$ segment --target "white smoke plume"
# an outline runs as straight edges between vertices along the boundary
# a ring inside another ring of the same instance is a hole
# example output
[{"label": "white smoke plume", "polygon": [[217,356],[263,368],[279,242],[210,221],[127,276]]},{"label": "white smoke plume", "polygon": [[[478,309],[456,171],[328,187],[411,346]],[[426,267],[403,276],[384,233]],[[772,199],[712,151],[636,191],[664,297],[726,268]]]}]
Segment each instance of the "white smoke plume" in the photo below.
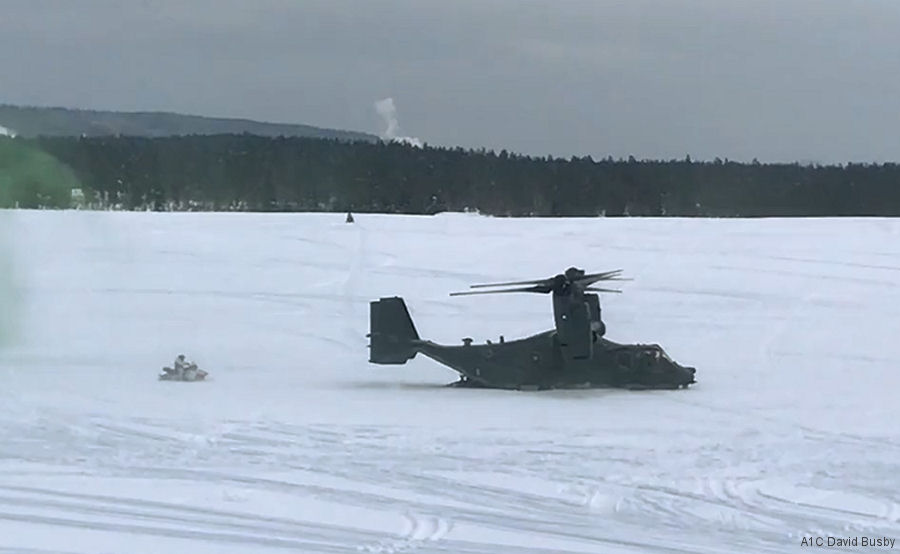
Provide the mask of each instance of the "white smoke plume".
[{"label": "white smoke plume", "polygon": [[0,136],[16,137],[16,132],[2,125],[0,125]]},{"label": "white smoke plume", "polygon": [[415,147],[422,147],[422,142],[416,137],[398,136],[400,131],[396,107],[393,98],[389,97],[375,102],[375,109],[385,122],[386,128],[380,138],[393,142],[400,142],[409,144]]}]

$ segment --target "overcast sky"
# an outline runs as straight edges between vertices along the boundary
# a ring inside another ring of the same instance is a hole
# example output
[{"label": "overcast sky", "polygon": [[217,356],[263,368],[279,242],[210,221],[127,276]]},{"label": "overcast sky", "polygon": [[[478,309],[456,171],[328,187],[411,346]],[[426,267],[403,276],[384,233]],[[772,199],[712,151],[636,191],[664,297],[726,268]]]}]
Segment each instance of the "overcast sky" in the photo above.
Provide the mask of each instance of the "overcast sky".
[{"label": "overcast sky", "polygon": [[612,156],[712,159],[716,156],[745,161],[900,161],[900,0],[623,0],[615,2],[602,0],[391,0],[0,0],[0,103],[124,110],[157,110],[307,124],[382,134],[385,128],[374,102],[391,97],[397,110],[401,133],[432,144],[505,149],[532,154]]}]

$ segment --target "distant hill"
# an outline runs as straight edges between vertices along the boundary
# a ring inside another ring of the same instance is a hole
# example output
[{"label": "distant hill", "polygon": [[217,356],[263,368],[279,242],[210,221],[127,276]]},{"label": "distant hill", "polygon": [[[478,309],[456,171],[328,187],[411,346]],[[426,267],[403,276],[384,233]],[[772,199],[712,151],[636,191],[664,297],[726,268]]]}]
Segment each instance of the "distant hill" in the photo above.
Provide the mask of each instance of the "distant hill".
[{"label": "distant hill", "polygon": [[189,115],[166,112],[124,112],[85,110],[56,107],[29,107],[0,104],[0,135],[4,127],[8,132],[24,137],[49,136],[94,136],[117,135],[149,137],[159,137],[185,135],[237,134],[246,133],[267,137],[279,136],[336,139],[346,141],[358,141],[375,142],[379,140],[375,135],[357,132],[320,128],[308,125],[259,122],[245,119],[219,118]]}]

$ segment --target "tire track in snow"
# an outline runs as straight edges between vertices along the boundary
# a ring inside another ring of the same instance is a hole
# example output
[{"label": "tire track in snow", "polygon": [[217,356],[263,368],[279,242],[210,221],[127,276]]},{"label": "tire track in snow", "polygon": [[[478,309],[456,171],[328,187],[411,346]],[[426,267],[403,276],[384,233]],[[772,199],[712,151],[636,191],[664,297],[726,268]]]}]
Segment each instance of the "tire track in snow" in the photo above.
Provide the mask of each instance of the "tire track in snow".
[{"label": "tire track in snow", "polygon": [[7,547],[0,545],[0,554],[80,554],[73,551],[66,550],[33,548]]},{"label": "tire track in snow", "polygon": [[[726,480],[709,479],[704,490],[696,494],[667,487],[646,486],[632,487],[634,491],[656,499],[655,509],[638,510],[637,516],[644,521],[660,521],[660,514],[667,516],[672,527],[697,526],[710,527],[709,532],[720,532],[723,514],[733,514],[731,529],[754,528],[765,541],[754,545],[765,550],[780,551],[784,540],[786,529],[803,529],[816,522],[822,523],[823,513],[817,510],[777,510],[771,503],[759,500],[753,480]],[[425,484],[429,478],[414,474],[402,474],[395,471],[394,475],[398,485],[402,483],[408,487],[417,483],[416,490],[425,491],[439,489],[454,491],[447,496],[458,499],[467,499],[482,506],[499,507],[501,511],[514,511],[520,515],[532,510],[546,522],[556,523],[554,516],[558,514],[567,524],[569,529],[579,529],[578,515],[561,507],[565,503],[517,493],[488,487],[472,488],[454,481]],[[896,532],[896,527],[885,527],[879,515],[871,525],[855,526],[861,529],[879,529]],[[834,531],[845,529],[847,524],[840,525],[847,513],[829,514]],[[694,507],[706,506],[713,507],[715,515],[711,520],[706,511],[695,513]],[[894,503],[886,503],[882,511],[888,515],[897,509]],[[723,544],[727,543],[732,535],[722,534]],[[856,513],[871,519],[873,515]],[[531,528],[541,529],[539,524]],[[596,522],[587,522],[587,527]],[[552,507],[555,502],[561,506]],[[514,509],[510,503],[519,507]]]},{"label": "tire track in snow", "polygon": [[57,527],[67,527],[128,534],[197,540],[230,544],[248,544],[257,547],[263,547],[298,550],[302,552],[315,552],[342,553],[347,551],[346,546],[326,544],[303,540],[220,532],[172,528],[130,523],[114,523],[55,516],[27,515],[0,511],[0,521],[9,521],[32,524],[39,524]]},{"label": "tire track in snow", "polygon": [[[741,530],[744,523],[753,523],[753,529],[760,538],[768,538],[772,544],[783,538],[786,529],[799,534],[823,530],[836,535],[845,534],[849,531],[877,532],[890,536],[897,534],[900,526],[887,518],[896,505],[889,501],[881,500],[883,509],[877,514],[785,499],[760,489],[760,480],[735,480],[706,479],[702,492],[696,493],[663,486],[639,486],[635,513],[640,517],[656,514],[654,520],[673,527],[711,527],[707,532],[721,532],[722,523],[729,523],[732,530]],[[725,522],[696,513],[696,509],[708,505],[714,508],[717,517],[723,514],[732,514],[735,518]]]},{"label": "tire track in snow", "polygon": [[[226,531],[230,520],[237,535],[253,535],[280,528],[280,539],[303,538],[384,552],[407,550],[462,552],[503,552],[503,545],[461,541],[451,531],[459,525],[471,525],[530,537],[551,539],[630,549],[668,549],[673,552],[705,551],[696,545],[682,547],[652,536],[637,540],[645,526],[651,526],[659,536],[685,528],[701,530],[713,544],[734,545],[738,540],[747,550],[783,551],[786,533],[823,529],[839,532],[852,516],[851,529],[876,529],[895,535],[898,529],[890,514],[897,511],[896,503],[885,500],[879,516],[829,511],[829,507],[804,506],[766,497],[758,488],[767,481],[759,477],[708,476],[699,488],[671,486],[671,478],[660,474],[643,451],[554,441],[550,456],[545,443],[513,435],[502,440],[489,434],[477,439],[408,436],[403,428],[312,426],[230,422],[227,430],[206,441],[203,430],[183,424],[158,424],[141,420],[109,422],[93,418],[85,428],[103,429],[105,443],[81,445],[87,431],[72,434],[73,444],[58,444],[59,428],[42,426],[47,435],[29,438],[66,451],[67,457],[87,456],[85,468],[101,474],[221,484],[238,484],[249,489],[291,494],[413,518],[404,533],[378,533],[321,526],[313,522],[268,523],[216,515],[191,521],[189,530],[216,533]],[[516,486],[478,485],[465,480],[465,468],[502,467],[515,458],[514,475],[545,480],[550,475],[587,482],[584,495],[539,495]],[[778,446],[764,433],[746,437],[754,442],[713,448],[708,453],[724,469],[731,460],[753,460],[750,454],[761,445]],[[125,500],[123,515],[150,527],[175,526],[178,513]],[[90,521],[113,516],[107,503],[88,497],[86,510],[64,505],[44,506],[64,519]],[[249,462],[287,474],[287,478],[262,478],[231,470],[219,470],[215,467],[242,467]],[[639,482],[629,483],[597,476],[608,464],[627,465],[626,472],[642,476]],[[586,497],[597,492],[622,499],[613,510],[595,514]],[[177,454],[185,445],[201,449],[192,456],[203,461],[202,468],[164,467],[183,463]],[[766,462],[759,468],[791,471],[791,460]],[[111,459],[103,453],[126,449],[136,454],[129,461]],[[814,450],[806,455],[827,454],[827,440],[811,440]],[[690,447],[667,453],[688,461],[697,457]],[[870,450],[875,443],[861,442],[848,456]],[[140,456],[154,456],[154,466],[142,465]],[[708,545],[705,552],[723,551]],[[422,472],[423,465],[438,472]],[[331,485],[329,478],[345,480]],[[161,443],[167,446],[159,458]],[[56,459],[51,449],[47,459]]]},{"label": "tire track in snow", "polygon": [[[673,546],[664,541],[640,541],[625,537],[639,536],[637,532],[623,533],[619,536],[609,536],[597,532],[597,520],[587,521],[567,512],[561,514],[542,510],[528,518],[517,514],[505,505],[498,510],[496,505],[483,505],[483,499],[460,497],[465,507],[446,503],[454,497],[445,489],[429,489],[436,499],[430,502],[392,496],[390,492],[399,492],[402,497],[407,492],[429,492],[421,489],[400,486],[380,494],[349,489],[197,470],[156,470],[157,477],[184,479],[195,481],[211,480],[218,483],[236,483],[253,488],[291,494],[304,494],[314,498],[352,506],[392,512],[412,511],[431,514],[450,522],[465,522],[473,525],[517,533],[527,536],[537,535],[562,540],[571,540],[593,544],[605,544],[633,548],[640,550],[650,548],[660,551],[677,553],[698,552],[696,548],[684,548]],[[493,544],[480,551],[487,552],[500,552]],[[458,551],[444,538],[439,543],[448,542],[447,549],[451,552]],[[367,471],[367,480],[371,480],[371,473]],[[150,470],[142,468],[142,474]]]},{"label": "tire track in snow", "polygon": [[116,518],[127,517],[138,520],[182,526],[188,524],[194,530],[205,527],[231,529],[260,534],[273,533],[283,536],[294,535],[298,538],[313,538],[323,541],[339,539],[356,541],[367,540],[380,534],[343,526],[319,524],[285,518],[261,516],[205,507],[196,507],[157,501],[89,494],[72,493],[29,487],[0,485],[0,490],[19,494],[14,496],[0,494],[0,505],[19,506],[35,509],[50,509],[54,512],[61,512],[81,516],[103,516]]},{"label": "tire track in snow", "polygon": [[[648,548],[666,552],[697,552],[697,548],[680,548],[661,541],[640,541],[625,537],[641,536],[641,532],[621,533],[617,536],[597,532],[605,530],[597,518],[588,513],[573,511],[573,503],[507,489],[503,490],[489,487],[469,485],[454,480],[418,475],[414,472],[402,472],[395,469],[384,475],[382,482],[398,491],[407,491],[436,498],[437,502],[412,501],[386,498],[384,502],[393,502],[395,509],[406,508],[435,514],[447,521],[471,524],[524,535],[535,535],[594,544],[606,544],[643,550]],[[327,472],[328,475],[338,475],[345,478],[352,478],[353,472]],[[371,473],[372,468],[367,468],[363,473]],[[545,501],[556,507],[548,507]]]},{"label": "tire track in snow", "polygon": [[[0,511],[0,520],[114,532],[285,548],[298,548],[305,552],[346,552],[349,545],[356,544],[359,551],[390,553],[408,552],[421,549],[463,553],[470,552],[513,553],[520,552],[542,554],[567,552],[559,549],[508,547],[500,544],[484,544],[470,541],[446,540],[452,524],[446,519],[438,516],[410,514],[406,532],[399,538],[384,538],[384,534],[364,532],[350,528],[318,525],[275,518],[263,518],[218,510],[203,510],[167,503],[74,493],[64,493],[31,487],[6,487],[2,489],[35,495],[79,499],[84,503],[53,500],[29,499],[25,497],[0,497],[0,503],[54,511],[52,515]],[[130,518],[142,523],[99,520],[100,516],[119,519]],[[275,526],[240,523],[247,520],[279,523]],[[203,511],[204,517],[186,516]],[[232,532],[221,532],[219,527]],[[132,507],[122,509],[121,504]]]},{"label": "tire track in snow", "polygon": [[427,543],[441,540],[450,530],[451,524],[442,517],[408,513],[404,515],[407,528],[404,532],[402,538],[394,539],[357,547],[359,551],[364,552],[392,554],[419,550],[423,546],[427,547]]}]

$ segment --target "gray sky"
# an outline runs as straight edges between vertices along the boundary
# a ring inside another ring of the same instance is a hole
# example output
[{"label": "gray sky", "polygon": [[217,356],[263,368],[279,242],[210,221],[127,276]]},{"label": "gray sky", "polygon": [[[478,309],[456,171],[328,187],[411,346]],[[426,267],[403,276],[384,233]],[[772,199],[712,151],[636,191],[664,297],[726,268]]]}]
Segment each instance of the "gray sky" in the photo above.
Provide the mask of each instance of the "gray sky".
[{"label": "gray sky", "polygon": [[505,149],[531,154],[614,156],[711,159],[716,156],[745,161],[900,161],[900,3],[896,0],[591,0],[391,0],[0,0],[0,102],[120,110],[155,110],[311,124],[380,134],[385,128],[374,107],[376,100],[393,97],[402,133],[432,144]]}]

